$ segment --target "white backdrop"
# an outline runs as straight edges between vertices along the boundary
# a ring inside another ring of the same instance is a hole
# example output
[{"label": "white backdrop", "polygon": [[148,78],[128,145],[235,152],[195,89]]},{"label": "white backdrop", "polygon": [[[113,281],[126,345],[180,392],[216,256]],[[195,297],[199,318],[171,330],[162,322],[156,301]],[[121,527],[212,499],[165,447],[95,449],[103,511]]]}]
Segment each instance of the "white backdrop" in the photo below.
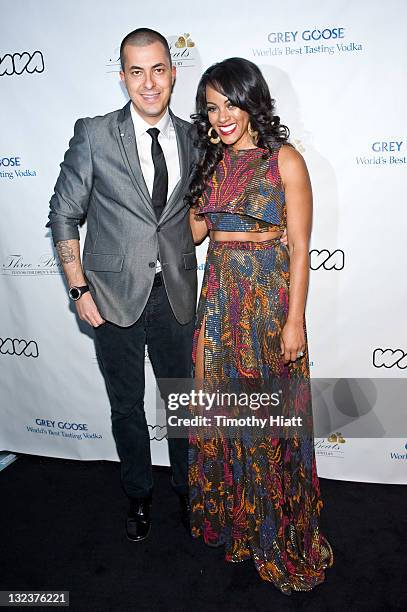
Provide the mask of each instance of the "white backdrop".
[{"label": "white backdrop", "polygon": [[[315,398],[316,419],[331,420],[330,436],[315,438],[319,474],[324,477],[379,482],[406,483],[407,434],[404,395],[384,393],[380,385],[387,376],[397,383],[406,378],[407,344],[405,322],[405,261],[407,132],[405,122],[407,40],[405,36],[407,5],[403,0],[361,0],[357,2],[312,0],[260,0],[246,9],[219,2],[216,7],[192,0],[149,3],[98,1],[27,0],[13,4],[0,0],[1,22],[0,55],[0,186],[2,217],[0,229],[0,374],[1,378],[0,449],[44,455],[82,459],[117,459],[110,428],[109,405],[95,357],[91,332],[74,314],[46,226],[49,200],[76,118],[103,114],[124,105],[127,99],[119,81],[118,51],[121,39],[133,28],[145,26],[160,30],[169,40],[178,74],[171,108],[186,119],[192,111],[197,83],[205,67],[228,56],[242,56],[258,63],[268,81],[282,121],[291,128],[292,141],[303,154],[309,167],[314,190],[315,212],[311,251],[311,280],[307,311],[312,377],[332,380],[330,400]],[[165,432],[155,425],[155,388],[148,362],[146,403],[155,463],[168,464]],[[190,46],[175,45],[181,35],[190,40]],[[353,378],[365,379],[366,386],[351,382]],[[201,271],[205,246],[199,250]],[[389,423],[398,425],[389,435]]]}]

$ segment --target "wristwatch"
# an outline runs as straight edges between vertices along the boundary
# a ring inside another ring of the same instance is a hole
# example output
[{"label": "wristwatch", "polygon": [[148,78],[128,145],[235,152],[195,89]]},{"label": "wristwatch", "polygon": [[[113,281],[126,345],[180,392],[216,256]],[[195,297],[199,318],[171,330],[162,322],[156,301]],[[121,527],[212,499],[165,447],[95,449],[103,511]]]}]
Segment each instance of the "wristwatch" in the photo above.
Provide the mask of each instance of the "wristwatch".
[{"label": "wristwatch", "polygon": [[89,291],[89,287],[86,285],[84,286],[79,286],[81,287],[74,286],[69,289],[69,296],[72,300],[76,301],[80,299],[85,292]]}]

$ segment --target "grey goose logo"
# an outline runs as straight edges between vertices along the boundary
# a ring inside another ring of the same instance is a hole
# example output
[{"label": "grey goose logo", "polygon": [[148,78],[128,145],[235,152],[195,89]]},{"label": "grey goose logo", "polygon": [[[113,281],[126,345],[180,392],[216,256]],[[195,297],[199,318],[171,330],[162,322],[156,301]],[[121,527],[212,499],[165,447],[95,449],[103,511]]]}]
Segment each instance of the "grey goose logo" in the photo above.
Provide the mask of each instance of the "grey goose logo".
[{"label": "grey goose logo", "polygon": [[3,56],[0,56],[0,76],[22,75],[25,72],[29,74],[44,72],[45,68],[43,55],[41,51],[37,50],[31,53],[26,51],[21,53],[16,52],[12,54],[8,53]]},{"label": "grey goose logo", "polygon": [[0,338],[0,355],[12,355],[29,357],[38,358],[39,352],[37,343],[33,340],[28,341],[23,339]]},{"label": "grey goose logo", "polygon": [[316,249],[312,249],[309,254],[310,256],[310,268],[313,270],[318,270],[322,268],[326,270],[342,270],[344,267],[345,260],[345,256],[344,251],[338,249],[331,252],[327,249],[318,250]]},{"label": "grey goose logo", "polygon": [[407,369],[407,353],[403,350],[399,348],[395,349],[388,348],[384,349],[380,348],[376,348],[373,353],[373,363],[374,367],[379,368],[383,367],[389,369],[393,367],[397,367],[400,369]]}]

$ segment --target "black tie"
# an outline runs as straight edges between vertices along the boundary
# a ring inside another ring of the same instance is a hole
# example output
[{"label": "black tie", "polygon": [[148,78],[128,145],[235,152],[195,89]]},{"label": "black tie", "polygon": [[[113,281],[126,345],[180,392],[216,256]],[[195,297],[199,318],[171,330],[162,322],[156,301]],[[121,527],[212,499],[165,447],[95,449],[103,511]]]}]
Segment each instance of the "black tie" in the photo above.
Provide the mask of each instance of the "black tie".
[{"label": "black tie", "polygon": [[157,219],[159,219],[167,201],[168,185],[168,173],[163,151],[159,142],[158,141],[158,136],[160,132],[157,128],[151,128],[146,131],[152,138],[151,150],[154,167],[154,178],[152,196],[152,201]]}]

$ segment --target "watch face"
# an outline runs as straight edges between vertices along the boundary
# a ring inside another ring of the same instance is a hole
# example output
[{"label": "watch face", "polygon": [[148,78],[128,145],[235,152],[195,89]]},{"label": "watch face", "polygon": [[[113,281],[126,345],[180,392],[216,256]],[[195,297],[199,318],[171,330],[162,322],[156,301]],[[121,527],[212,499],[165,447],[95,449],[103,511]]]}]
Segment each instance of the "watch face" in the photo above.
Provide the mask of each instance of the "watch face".
[{"label": "watch face", "polygon": [[81,292],[78,288],[74,287],[72,287],[69,291],[70,298],[76,301],[77,300],[81,297]]}]

